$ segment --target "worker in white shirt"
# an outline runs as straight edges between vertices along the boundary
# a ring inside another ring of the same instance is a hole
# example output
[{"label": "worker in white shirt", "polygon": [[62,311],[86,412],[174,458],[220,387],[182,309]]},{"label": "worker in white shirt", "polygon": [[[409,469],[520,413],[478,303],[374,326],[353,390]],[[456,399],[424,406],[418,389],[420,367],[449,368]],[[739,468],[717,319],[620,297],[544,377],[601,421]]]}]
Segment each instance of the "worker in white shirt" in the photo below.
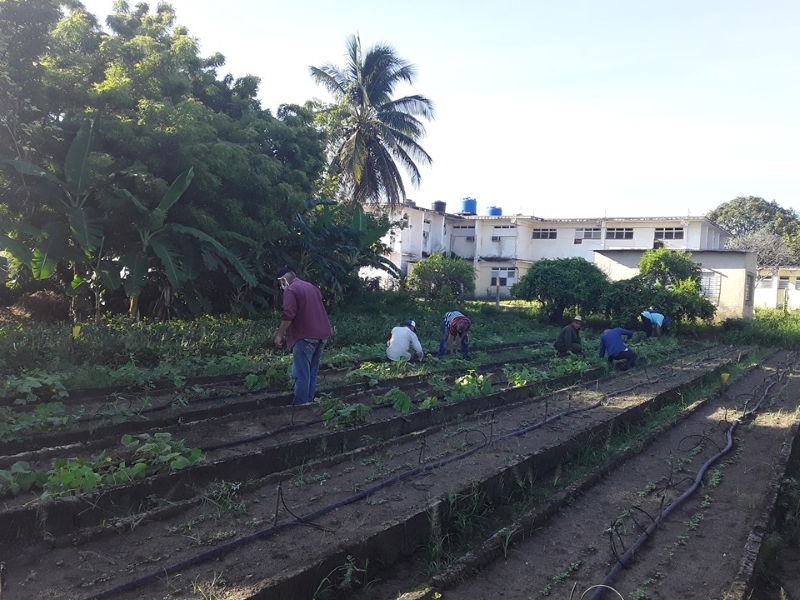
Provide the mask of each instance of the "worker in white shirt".
[{"label": "worker in white shirt", "polygon": [[[394,327],[391,332],[387,344],[386,356],[389,360],[396,361],[403,359],[410,361],[416,360],[421,361],[424,356],[422,347],[416,333],[416,325],[414,320],[408,319],[400,326]],[[412,347],[416,354],[413,360],[410,351]]]}]

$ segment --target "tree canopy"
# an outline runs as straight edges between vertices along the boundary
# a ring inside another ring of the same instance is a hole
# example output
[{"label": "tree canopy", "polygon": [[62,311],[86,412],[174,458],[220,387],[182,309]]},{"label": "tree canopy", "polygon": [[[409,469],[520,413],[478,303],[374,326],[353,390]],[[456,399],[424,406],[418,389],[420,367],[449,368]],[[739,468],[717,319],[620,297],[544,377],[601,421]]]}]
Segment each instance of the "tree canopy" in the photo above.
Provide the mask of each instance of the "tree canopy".
[{"label": "tree canopy", "polygon": [[[719,206],[707,214],[707,218],[732,233],[733,237],[728,243],[729,248],[744,249],[749,242],[756,245],[752,248],[758,252],[758,248],[764,249],[764,243],[769,238],[764,238],[763,234],[779,235],[792,257],[788,262],[797,263],[800,259],[800,218],[794,209],[786,209],[773,200],[769,202],[760,197],[748,196],[736,198]],[[774,248],[761,256],[769,264],[777,255],[768,256]]]},{"label": "tree canopy", "polygon": [[608,284],[607,277],[596,265],[578,257],[560,259],[544,259],[536,262],[528,271],[511,289],[512,297],[527,300],[535,300],[541,303],[548,314],[550,322],[557,323],[562,322],[564,313],[568,309],[588,314],[600,307],[600,299]]},{"label": "tree canopy", "polygon": [[[153,13],[146,3],[115,2],[105,30],[79,3],[54,0],[0,0],[0,159],[0,250],[12,258],[10,283],[30,291],[46,287],[79,300],[85,295],[111,303],[126,298],[111,272],[132,274],[130,256],[149,256],[141,281],[140,293],[145,313],[168,294],[188,309],[226,311],[237,305],[255,310],[274,294],[272,273],[294,256],[325,256],[329,267],[318,275],[344,291],[353,280],[359,264],[379,261],[365,218],[357,220],[364,228],[354,229],[353,211],[336,218],[337,235],[306,236],[302,250],[296,242],[306,227],[320,219],[316,194],[325,165],[325,133],[316,128],[312,110],[291,104],[280,107],[275,115],[260,106],[258,77],[219,75],[226,62],[221,54],[199,55],[199,42],[180,24],[170,3],[160,1]],[[170,192],[180,180],[180,195]],[[323,219],[328,234],[335,230]]]},{"label": "tree canopy", "polygon": [[428,166],[433,160],[418,142],[426,133],[421,119],[430,120],[434,115],[433,103],[422,95],[413,95],[396,98],[392,96],[400,83],[413,84],[416,77],[415,67],[399,57],[392,46],[379,43],[364,52],[359,35],[352,35],[347,38],[348,61],[343,69],[329,62],[320,67],[310,67],[311,77],[335,97],[337,104],[329,108],[336,116],[328,125],[331,173],[339,176],[339,183],[345,196],[357,205],[385,201],[391,206],[400,204],[406,199],[406,191],[398,164],[407,172],[413,185],[418,187],[421,177],[418,165]]},{"label": "tree canopy", "polygon": [[683,281],[689,280],[699,285],[701,277],[701,267],[691,259],[691,253],[679,250],[671,250],[663,247],[644,252],[639,263],[640,275],[645,282],[652,286],[658,285],[664,287],[671,287]]}]

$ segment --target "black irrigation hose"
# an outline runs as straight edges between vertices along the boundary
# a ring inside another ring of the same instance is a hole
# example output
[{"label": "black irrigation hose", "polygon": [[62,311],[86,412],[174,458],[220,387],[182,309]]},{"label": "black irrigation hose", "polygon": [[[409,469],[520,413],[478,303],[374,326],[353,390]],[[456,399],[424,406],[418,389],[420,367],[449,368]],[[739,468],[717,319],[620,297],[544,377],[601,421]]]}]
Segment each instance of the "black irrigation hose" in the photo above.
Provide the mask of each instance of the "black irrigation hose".
[{"label": "black irrigation hose", "polygon": [[[168,576],[186,569],[194,565],[209,561],[252,543],[272,536],[296,525],[308,525],[316,519],[342,507],[355,503],[380,490],[425,472],[435,470],[453,462],[465,459],[490,445],[525,434],[567,416],[595,409],[602,405],[601,400],[591,405],[563,411],[532,425],[527,426],[486,442],[460,454],[425,465],[415,467],[377,484],[345,499],[284,523],[266,528],[161,569],[155,573],[151,573],[90,596],[85,600],[102,600],[156,582],[162,575]],[[635,384],[630,387],[604,396],[609,397],[630,391],[639,387],[657,382],[659,378]]]},{"label": "black irrigation hose", "polygon": [[749,411],[745,410],[741,416],[732,422],[726,433],[727,442],[725,447],[705,462],[698,471],[693,483],[685,492],[656,517],[650,525],[636,540],[633,544],[618,560],[600,584],[608,587],[598,587],[592,595],[589,600],[601,600],[607,590],[614,582],[622,570],[628,566],[633,560],[636,552],[650,539],[663,520],[667,518],[671,512],[681,504],[695,492],[701,484],[704,476],[709,467],[733,447],[733,433],[738,424],[755,413],[759,408],[762,402],[767,396],[771,387],[781,380],[784,373],[780,373],[777,379],[767,385],[761,397],[753,408]]},{"label": "black irrigation hose", "polygon": [[157,572],[148,574],[86,598],[86,600],[103,600],[157,581],[162,575],[167,576],[174,574],[194,565],[212,560],[256,541],[267,538],[296,525],[308,525],[315,520],[333,511],[361,500],[376,492],[424,472],[435,470],[453,462],[465,459],[492,444],[521,435],[564,417],[596,408],[602,405],[602,400],[589,406],[566,410],[533,425],[514,431],[464,452],[435,462],[413,468],[372,486],[338,502],[279,525],[275,525],[238,539],[164,568]]}]

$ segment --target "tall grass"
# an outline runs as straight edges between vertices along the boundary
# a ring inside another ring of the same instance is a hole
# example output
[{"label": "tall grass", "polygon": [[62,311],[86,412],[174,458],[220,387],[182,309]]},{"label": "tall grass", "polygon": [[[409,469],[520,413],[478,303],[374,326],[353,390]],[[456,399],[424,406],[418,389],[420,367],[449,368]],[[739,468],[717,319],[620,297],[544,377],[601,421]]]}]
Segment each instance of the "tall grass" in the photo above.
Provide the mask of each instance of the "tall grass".
[{"label": "tall grass", "polygon": [[755,318],[751,321],[736,319],[730,319],[722,323],[721,327],[722,331],[719,338],[722,343],[753,345],[775,348],[800,349],[800,311],[786,311],[771,309],[756,309]]}]

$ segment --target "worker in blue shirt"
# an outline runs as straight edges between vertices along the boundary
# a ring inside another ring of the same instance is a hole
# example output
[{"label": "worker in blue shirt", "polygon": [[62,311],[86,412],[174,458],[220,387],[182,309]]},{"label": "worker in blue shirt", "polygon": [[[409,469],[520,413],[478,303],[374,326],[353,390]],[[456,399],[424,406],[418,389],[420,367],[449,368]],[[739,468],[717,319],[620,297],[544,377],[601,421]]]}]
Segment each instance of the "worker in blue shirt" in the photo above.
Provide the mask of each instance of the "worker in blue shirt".
[{"label": "worker in blue shirt", "polygon": [[626,360],[625,364],[619,366],[620,370],[624,371],[635,366],[637,355],[634,351],[629,349],[623,340],[624,335],[629,341],[634,335],[632,331],[622,328],[615,328],[611,329],[606,329],[601,336],[599,352],[600,359],[607,353],[608,355],[608,361],[610,365],[617,361]]}]

